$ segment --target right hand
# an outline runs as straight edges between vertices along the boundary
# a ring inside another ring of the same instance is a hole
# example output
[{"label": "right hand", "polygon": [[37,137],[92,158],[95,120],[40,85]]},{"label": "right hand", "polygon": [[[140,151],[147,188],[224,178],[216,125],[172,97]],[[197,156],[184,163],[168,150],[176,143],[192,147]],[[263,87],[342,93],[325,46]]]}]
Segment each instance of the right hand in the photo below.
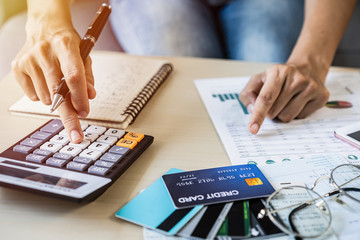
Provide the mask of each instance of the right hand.
[{"label": "right hand", "polygon": [[96,94],[94,87],[94,80],[91,67],[91,60],[88,56],[84,64],[80,55],[79,47],[81,39],[73,27],[71,21],[63,19],[50,19],[51,15],[46,18],[28,18],[26,28],[27,36],[25,44],[12,63],[12,70],[17,81],[29,98],[34,101],[40,101],[46,105],[50,105],[53,97],[60,83],[61,78],[64,77],[70,92],[58,109],[59,115],[72,142],[79,143],[83,140],[83,135],[78,117],[86,117],[89,112],[89,99],[93,99]]},{"label": "right hand", "polygon": [[325,86],[325,78],[318,77],[320,74],[310,73],[310,67],[305,68],[291,64],[276,64],[267,69],[265,72],[253,76],[239,95],[239,100],[251,110],[251,115],[248,128],[252,134],[257,134],[266,116],[270,119],[278,118],[281,122],[289,122],[296,118],[301,119],[306,117],[320,108],[324,106],[329,97],[329,93]]}]

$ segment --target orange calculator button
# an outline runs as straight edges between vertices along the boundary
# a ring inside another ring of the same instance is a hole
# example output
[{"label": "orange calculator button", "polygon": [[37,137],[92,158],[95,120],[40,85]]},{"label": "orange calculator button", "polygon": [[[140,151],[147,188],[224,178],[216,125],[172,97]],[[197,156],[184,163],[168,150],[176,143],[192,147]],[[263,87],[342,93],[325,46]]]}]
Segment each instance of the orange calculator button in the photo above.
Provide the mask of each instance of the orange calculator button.
[{"label": "orange calculator button", "polygon": [[128,139],[126,139],[123,138],[119,140],[116,145],[122,147],[126,147],[132,149],[137,145],[137,141]]},{"label": "orange calculator button", "polygon": [[261,185],[263,184],[261,180],[259,179],[261,178],[248,178],[250,179],[245,179],[245,180],[248,185],[248,186],[252,186]]},{"label": "orange calculator button", "polygon": [[137,133],[133,132],[129,132],[123,137],[126,139],[133,140],[139,142],[144,138],[144,134]]}]

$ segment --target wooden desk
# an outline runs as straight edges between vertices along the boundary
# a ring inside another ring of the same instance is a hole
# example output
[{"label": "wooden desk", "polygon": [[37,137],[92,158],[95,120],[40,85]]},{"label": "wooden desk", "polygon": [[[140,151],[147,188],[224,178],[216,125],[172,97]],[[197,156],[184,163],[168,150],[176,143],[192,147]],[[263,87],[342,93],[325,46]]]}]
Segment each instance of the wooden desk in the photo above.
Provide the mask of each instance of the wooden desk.
[{"label": "wooden desk", "polygon": [[[126,203],[157,179],[170,168],[177,168],[187,170],[223,166],[231,164],[193,83],[193,79],[219,77],[248,76],[264,70],[270,64],[260,64],[230,61],[188,58],[169,58],[175,67],[175,71],[159,90],[129,129],[154,136],[155,140],[151,147],[101,196],[96,200],[88,204],[83,205],[4,188],[0,188],[0,239],[90,239],[142,239],[142,228],[114,217],[114,213]],[[10,74],[0,82],[0,92],[1,96],[0,111],[1,120],[0,129],[0,151],[4,150],[32,130],[44,123],[42,119],[13,116],[8,112],[8,107],[24,94]]]}]

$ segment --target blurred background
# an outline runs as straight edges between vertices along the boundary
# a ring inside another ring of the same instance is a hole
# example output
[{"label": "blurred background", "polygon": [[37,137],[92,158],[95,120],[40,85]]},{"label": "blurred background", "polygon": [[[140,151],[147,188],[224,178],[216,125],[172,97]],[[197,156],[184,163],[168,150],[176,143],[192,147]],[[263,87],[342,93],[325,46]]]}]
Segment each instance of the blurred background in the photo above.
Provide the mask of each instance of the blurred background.
[{"label": "blurred background", "polygon": [[[26,0],[0,0],[0,80],[11,71],[11,62],[21,48],[25,41],[26,4]],[[333,62],[333,66],[360,67],[360,0],[357,5],[351,20],[343,38],[339,46]],[[98,8],[102,2],[107,0],[75,0],[72,9],[72,14],[74,26],[82,37],[88,25],[92,18],[94,13]],[[116,40],[109,24],[108,23],[94,48],[98,50],[121,51],[121,47]]]}]

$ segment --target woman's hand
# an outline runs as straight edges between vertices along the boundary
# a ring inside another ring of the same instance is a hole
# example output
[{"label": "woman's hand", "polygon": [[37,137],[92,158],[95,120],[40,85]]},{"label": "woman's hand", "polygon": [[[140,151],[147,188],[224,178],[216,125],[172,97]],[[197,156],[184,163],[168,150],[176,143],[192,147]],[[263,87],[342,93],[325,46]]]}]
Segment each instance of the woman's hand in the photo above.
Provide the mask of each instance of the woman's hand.
[{"label": "woman's hand", "polygon": [[64,10],[62,13],[55,14],[52,10],[53,6],[47,11],[38,12],[38,9],[29,10],[26,28],[27,37],[25,44],[12,63],[12,69],[15,77],[27,96],[34,101],[39,101],[50,106],[52,98],[56,91],[60,83],[62,77],[64,77],[70,91],[65,100],[58,109],[59,114],[72,142],[78,143],[82,141],[83,136],[78,117],[86,117],[89,112],[89,99],[93,99],[96,94],[94,87],[94,81],[91,68],[91,58],[87,59],[84,64],[81,58],[79,49],[80,39],[71,22],[70,13]]},{"label": "woman's hand", "polygon": [[286,64],[279,64],[271,67],[263,73],[253,76],[245,88],[240,94],[239,99],[252,110],[249,126],[249,131],[254,134],[258,132],[266,116],[271,119],[277,118],[284,122],[288,122],[296,118],[302,118],[306,117],[324,105],[329,97],[329,93],[324,85],[326,77],[337,47],[349,21],[357,0],[342,1],[334,0],[306,0],[305,9],[305,17],[302,30],[295,46]]},{"label": "woman's hand", "polygon": [[277,118],[284,122],[289,122],[296,118],[304,118],[325,105],[329,97],[329,93],[324,85],[325,79],[321,79],[315,76],[311,76],[305,68],[301,68],[294,65],[286,64],[279,64],[271,67],[264,72],[254,76],[250,80],[239,96],[240,101],[251,110],[251,115],[249,123],[249,131],[254,134],[258,132],[266,116],[271,119]]}]

